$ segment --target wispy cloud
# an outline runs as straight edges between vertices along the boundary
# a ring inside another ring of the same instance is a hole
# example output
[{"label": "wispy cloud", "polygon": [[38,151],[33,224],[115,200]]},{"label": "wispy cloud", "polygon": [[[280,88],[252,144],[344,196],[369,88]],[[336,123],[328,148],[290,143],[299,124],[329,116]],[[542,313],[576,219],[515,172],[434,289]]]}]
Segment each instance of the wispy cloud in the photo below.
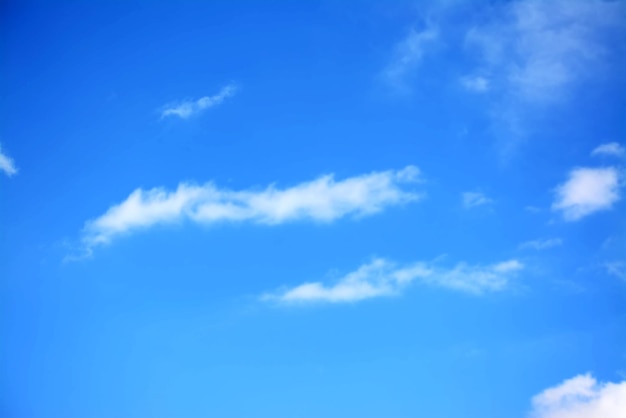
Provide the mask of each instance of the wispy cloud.
[{"label": "wispy cloud", "polygon": [[608,273],[618,278],[626,281],[626,261],[611,261],[613,262],[608,262],[603,265]]},{"label": "wispy cloud", "polygon": [[552,248],[558,246],[562,245],[563,241],[559,238],[552,238],[548,239],[542,239],[527,241],[519,245],[519,249],[525,249],[544,250]]},{"label": "wispy cloud", "polygon": [[626,381],[615,383],[610,382],[604,383],[598,382],[590,373],[576,376],[548,389],[533,397],[532,402],[533,408],[528,417],[533,418],[623,418],[626,407]]},{"label": "wispy cloud", "polygon": [[218,93],[212,96],[205,96],[195,100],[182,102],[175,104],[166,105],[160,114],[162,118],[171,116],[175,116],[184,119],[186,119],[205,110],[220,104],[226,99],[233,96],[237,92],[237,87],[233,84],[229,84],[221,89]]},{"label": "wispy cloud", "polygon": [[15,175],[18,171],[13,160],[10,157],[3,153],[1,147],[0,148],[0,170],[4,172],[8,177]]},{"label": "wispy cloud", "polygon": [[493,20],[473,27],[467,33],[467,44],[478,46],[482,52],[481,70],[489,75],[511,94],[528,101],[551,101],[562,98],[567,88],[580,81],[593,78],[602,64],[615,52],[609,37],[614,29],[622,29],[626,9],[623,3],[597,0],[522,0],[496,5],[492,11]]},{"label": "wispy cloud", "polygon": [[493,200],[489,198],[482,193],[478,192],[463,192],[462,195],[462,200],[463,206],[467,209],[479,206],[488,204],[493,203]]},{"label": "wispy cloud", "polygon": [[[395,46],[394,58],[384,71],[385,78],[393,86],[405,91],[418,79],[418,70],[428,56],[439,50],[449,52],[461,47],[466,56],[458,64],[458,73],[463,76],[455,79],[469,92],[484,94],[489,102],[486,113],[492,122],[491,128],[499,138],[501,156],[508,159],[523,138],[533,131],[532,121],[539,110],[543,114],[551,105],[565,102],[587,83],[594,83],[615,76],[615,62],[619,59],[626,34],[626,2],[598,0],[514,0],[501,2],[481,2],[477,4],[463,1],[425,2],[428,25],[421,31],[413,30]],[[451,73],[442,71],[443,78]],[[457,19],[459,15],[467,16],[462,20]]]},{"label": "wispy cloud", "polygon": [[486,78],[481,76],[466,76],[461,78],[461,83],[465,89],[472,92],[479,93],[483,93],[489,90],[490,85],[490,81]]},{"label": "wispy cloud", "polygon": [[410,283],[417,281],[425,284],[442,287],[476,295],[503,290],[509,282],[524,266],[517,260],[511,260],[500,263],[485,266],[460,263],[452,268],[441,268],[432,262],[421,262],[400,266],[386,259],[378,258],[362,266],[331,284],[325,284],[321,282],[310,282],[263,295],[262,300],[284,303],[338,303],[355,302],[367,299],[400,294]]},{"label": "wispy cloud", "polygon": [[147,190],[137,189],[123,202],[112,207],[100,217],[87,222],[83,232],[83,245],[88,254],[96,246],[109,243],[118,236],[160,224],[179,222],[183,220],[205,224],[221,222],[248,222],[273,225],[292,221],[305,220],[328,223],[346,216],[367,216],[381,211],[388,207],[418,200],[421,196],[413,191],[405,190],[403,185],[419,182],[419,170],[414,166],[409,166],[401,170],[377,172],[336,181],[333,175],[324,175],[314,180],[283,189],[271,185],[261,191],[247,190],[237,191],[219,188],[211,183],[200,186],[181,183],[175,191],[168,191],[162,188]]},{"label": "wispy cloud", "polygon": [[561,212],[566,221],[576,221],[595,212],[605,210],[611,209],[614,203],[620,199],[619,180],[619,175],[618,170],[612,167],[605,168],[578,168],[571,171],[568,180],[564,183],[558,186],[556,190],[556,199],[552,205],[552,210]]},{"label": "wispy cloud", "polygon": [[396,45],[393,59],[383,72],[384,78],[393,86],[400,89],[407,89],[407,79],[417,68],[421,63],[424,55],[429,47],[436,42],[439,36],[438,30],[432,27],[428,27],[421,31],[416,31],[415,29],[411,29],[406,37]]},{"label": "wispy cloud", "polygon": [[[497,136],[499,152],[504,161],[514,154],[522,140],[537,128],[532,122],[539,113],[543,115],[554,105],[566,103],[582,88],[589,83],[596,83],[614,75],[613,62],[619,57],[626,31],[626,3],[621,1],[585,0],[517,0],[504,2],[489,2],[490,6],[481,12],[479,20],[466,31],[465,42],[466,50],[476,65],[468,70],[469,74],[479,74],[483,82],[466,82],[467,91],[487,93],[490,104],[487,114],[491,120],[491,128]],[[481,89],[482,85],[488,85],[488,92]]]},{"label": "wispy cloud", "polygon": [[603,144],[594,149],[591,154],[593,156],[597,156],[601,155],[621,157],[626,155],[626,150],[623,146],[616,142],[609,143]]}]

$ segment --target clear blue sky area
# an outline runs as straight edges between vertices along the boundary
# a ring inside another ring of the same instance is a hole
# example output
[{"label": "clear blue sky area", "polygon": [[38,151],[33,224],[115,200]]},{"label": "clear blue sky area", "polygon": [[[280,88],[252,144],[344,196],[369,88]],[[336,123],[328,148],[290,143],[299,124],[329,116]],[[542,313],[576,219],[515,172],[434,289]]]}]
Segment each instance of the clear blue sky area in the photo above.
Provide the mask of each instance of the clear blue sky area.
[{"label": "clear blue sky area", "polygon": [[553,417],[620,418],[626,409],[626,106],[626,2],[605,0],[427,1],[8,1],[0,3],[0,415],[7,418],[242,417]]}]

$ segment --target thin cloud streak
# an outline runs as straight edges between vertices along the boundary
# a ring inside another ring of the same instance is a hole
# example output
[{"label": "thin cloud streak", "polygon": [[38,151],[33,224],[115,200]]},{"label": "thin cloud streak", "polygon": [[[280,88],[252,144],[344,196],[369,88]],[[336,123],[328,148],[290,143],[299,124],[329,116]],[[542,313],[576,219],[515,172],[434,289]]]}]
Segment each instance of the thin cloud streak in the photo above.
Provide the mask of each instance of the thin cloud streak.
[{"label": "thin cloud streak", "polygon": [[493,203],[493,200],[489,198],[482,193],[478,192],[464,192],[462,195],[462,201],[464,208],[469,209],[475,207],[489,204]]},{"label": "thin cloud streak", "polygon": [[221,104],[226,99],[235,95],[237,88],[234,84],[229,84],[221,89],[216,95],[202,97],[194,101],[187,101],[171,106],[166,106],[161,113],[161,118],[172,116],[178,117],[182,119],[187,119],[194,115],[198,114],[205,110]]},{"label": "thin cloud streak", "polygon": [[211,183],[203,185],[180,184],[176,190],[168,191],[162,188],[148,190],[136,189],[123,202],[112,207],[101,216],[85,224],[82,241],[85,252],[89,255],[94,247],[111,243],[116,237],[161,224],[168,224],[185,221],[202,224],[210,224],[222,222],[248,222],[258,224],[274,225],[296,221],[309,221],[329,223],[346,216],[368,216],[382,211],[389,207],[416,201],[422,197],[419,193],[405,189],[405,185],[419,183],[419,169],[413,165],[398,171],[374,172],[341,180],[335,180],[332,174],[322,176],[312,181],[301,183],[292,187],[281,189],[271,185],[260,191],[248,190],[237,191],[220,188]]},{"label": "thin cloud streak", "polygon": [[559,246],[561,246],[563,242],[561,238],[551,238],[549,239],[542,239],[527,241],[519,245],[519,249],[525,249],[544,250]]},{"label": "thin cloud streak", "polygon": [[417,262],[412,264],[401,266],[382,258],[377,258],[339,279],[333,284],[325,284],[321,282],[310,282],[262,295],[261,300],[286,304],[321,303],[343,303],[356,302],[373,298],[398,295],[410,284],[417,281],[427,285],[440,287],[475,295],[500,291],[506,288],[511,280],[525,266],[516,259],[485,266],[460,263],[452,268],[442,268],[431,262]]}]

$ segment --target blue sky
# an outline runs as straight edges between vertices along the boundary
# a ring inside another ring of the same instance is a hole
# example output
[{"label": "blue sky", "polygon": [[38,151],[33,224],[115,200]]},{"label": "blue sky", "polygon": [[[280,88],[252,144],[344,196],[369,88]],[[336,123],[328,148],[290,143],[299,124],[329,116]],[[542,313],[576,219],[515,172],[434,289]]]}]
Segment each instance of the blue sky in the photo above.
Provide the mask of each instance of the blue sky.
[{"label": "blue sky", "polygon": [[542,417],[621,417],[626,407],[626,212],[625,31],[625,1],[583,0],[458,2],[277,2],[37,1],[5,2],[1,8],[0,251],[2,362],[0,410],[6,417]]}]

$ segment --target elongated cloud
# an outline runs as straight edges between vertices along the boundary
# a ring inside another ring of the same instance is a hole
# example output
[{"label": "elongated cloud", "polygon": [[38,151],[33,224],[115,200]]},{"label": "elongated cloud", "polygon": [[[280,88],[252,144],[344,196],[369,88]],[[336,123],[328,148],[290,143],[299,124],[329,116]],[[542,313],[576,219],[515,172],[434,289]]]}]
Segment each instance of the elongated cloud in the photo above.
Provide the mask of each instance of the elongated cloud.
[{"label": "elongated cloud", "polygon": [[161,116],[162,118],[171,116],[175,116],[184,119],[186,119],[203,111],[209,108],[219,105],[226,99],[233,96],[236,92],[236,85],[231,84],[224,87],[216,94],[212,96],[205,96],[193,101],[186,101],[173,105],[166,106],[162,111]]},{"label": "elongated cloud", "polygon": [[336,181],[332,175],[324,175],[312,181],[299,184],[289,188],[279,189],[272,185],[260,191],[248,190],[236,191],[219,188],[211,183],[199,186],[182,183],[173,192],[160,188],[148,190],[137,189],[123,202],[112,207],[100,217],[87,222],[83,232],[83,244],[89,252],[96,245],[107,244],[118,236],[157,225],[185,220],[205,224],[221,222],[247,222],[274,225],[292,221],[305,220],[328,223],[346,216],[367,216],[381,211],[388,207],[418,200],[421,195],[404,189],[404,185],[419,181],[419,171],[417,167],[409,166],[402,170],[377,172]]},{"label": "elongated cloud", "polygon": [[615,383],[600,383],[590,373],[573,377],[554,387],[549,388],[532,398],[533,409],[529,415],[530,418],[623,418],[626,410],[626,381]]},{"label": "elongated cloud", "polygon": [[527,241],[519,245],[519,249],[525,249],[544,250],[552,248],[558,246],[562,245],[563,241],[559,238],[552,238],[548,239],[542,239]]},{"label": "elongated cloud", "polygon": [[619,180],[619,175],[618,170],[612,167],[606,168],[578,168],[571,171],[568,180],[556,188],[556,199],[552,206],[552,210],[561,212],[566,221],[576,221],[597,211],[608,210],[620,199]]},{"label": "elongated cloud", "polygon": [[505,288],[516,273],[524,267],[518,260],[511,260],[496,264],[484,266],[461,263],[452,268],[447,269],[438,267],[434,263],[424,262],[417,262],[409,265],[399,266],[389,260],[378,258],[362,266],[331,284],[325,284],[321,282],[308,282],[292,288],[283,289],[274,293],[269,293],[262,296],[263,300],[285,303],[339,303],[354,302],[377,297],[389,296],[398,294],[413,282],[418,281],[422,283],[477,295],[489,292],[499,291]]},{"label": "elongated cloud", "polygon": [[600,156],[598,155],[611,156],[621,157],[626,155],[626,148],[615,141],[610,143],[602,144],[593,150],[591,154],[593,156]]},{"label": "elongated cloud", "polygon": [[0,170],[4,172],[6,175],[10,177],[17,173],[17,169],[14,162],[10,157],[3,153],[1,147],[0,148]]},{"label": "elongated cloud", "polygon": [[463,206],[467,209],[479,206],[488,204],[493,203],[493,200],[489,198],[483,194],[479,192],[466,192],[462,194],[462,200]]}]

